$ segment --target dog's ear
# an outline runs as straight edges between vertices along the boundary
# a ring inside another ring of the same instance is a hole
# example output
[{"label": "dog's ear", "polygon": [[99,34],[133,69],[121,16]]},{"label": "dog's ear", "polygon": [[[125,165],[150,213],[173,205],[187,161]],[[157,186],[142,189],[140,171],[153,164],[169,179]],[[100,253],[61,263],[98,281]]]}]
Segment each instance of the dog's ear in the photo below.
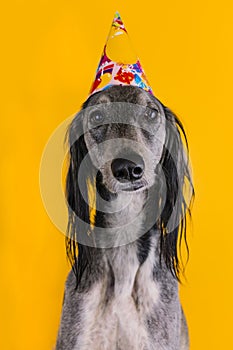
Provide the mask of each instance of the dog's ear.
[{"label": "dog's ear", "polygon": [[[90,194],[93,196],[95,184],[94,177],[94,169],[89,157],[84,137],[82,119],[82,115],[79,113],[73,121],[68,131],[67,140],[69,151],[69,165],[66,180],[66,196],[68,208],[68,222],[66,242],[66,247],[67,255],[77,279],[77,284],[80,280],[83,272],[87,265],[90,258],[90,246],[92,246],[92,231],[94,223],[94,216],[92,208],[89,204],[90,200]],[[77,261],[77,255],[78,257],[78,264]]]},{"label": "dog's ear", "polygon": [[194,198],[194,191],[189,164],[189,155],[187,139],[183,126],[179,120],[168,108],[164,107],[166,119],[166,138],[163,153],[161,160],[161,169],[163,173],[163,177],[161,193],[165,193],[163,200],[164,205],[161,213],[159,225],[161,233],[160,250],[161,256],[174,277],[180,280],[180,276],[184,269],[181,252],[181,244],[183,239],[184,241],[188,258],[188,247],[186,237],[187,221],[187,217],[190,213],[191,205]]}]

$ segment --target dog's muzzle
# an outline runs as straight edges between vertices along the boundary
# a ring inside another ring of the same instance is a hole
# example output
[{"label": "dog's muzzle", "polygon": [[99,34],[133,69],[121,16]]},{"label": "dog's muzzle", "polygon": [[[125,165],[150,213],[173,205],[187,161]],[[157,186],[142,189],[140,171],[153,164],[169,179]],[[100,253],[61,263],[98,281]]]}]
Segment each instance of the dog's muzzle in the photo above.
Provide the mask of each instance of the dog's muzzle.
[{"label": "dog's muzzle", "polygon": [[128,184],[130,185],[123,189],[129,191],[136,190],[143,186],[140,180],[142,179],[144,173],[145,165],[143,160],[141,156],[135,153],[130,153],[132,154],[124,155],[120,155],[119,158],[115,158],[112,162],[111,164],[111,168],[113,175],[120,183]]}]

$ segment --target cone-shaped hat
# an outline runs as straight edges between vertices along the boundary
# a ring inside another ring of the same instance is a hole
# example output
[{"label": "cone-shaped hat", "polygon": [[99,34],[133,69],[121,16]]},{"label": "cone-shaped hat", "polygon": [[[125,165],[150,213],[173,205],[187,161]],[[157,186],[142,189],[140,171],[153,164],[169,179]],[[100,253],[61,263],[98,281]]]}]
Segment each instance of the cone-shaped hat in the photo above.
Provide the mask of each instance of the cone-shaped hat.
[{"label": "cone-shaped hat", "polygon": [[125,27],[118,12],[115,14],[107,41],[104,47],[103,53],[97,70],[95,80],[90,91],[90,95],[114,85],[131,85],[139,87],[151,93],[152,91],[139,60],[133,50]]}]

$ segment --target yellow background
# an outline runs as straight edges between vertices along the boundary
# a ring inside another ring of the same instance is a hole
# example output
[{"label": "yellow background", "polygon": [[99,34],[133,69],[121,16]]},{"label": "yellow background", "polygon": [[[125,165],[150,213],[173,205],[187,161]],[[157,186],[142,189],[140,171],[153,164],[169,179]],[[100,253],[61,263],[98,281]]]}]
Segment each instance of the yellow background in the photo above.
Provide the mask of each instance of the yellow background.
[{"label": "yellow background", "polygon": [[189,324],[192,350],[211,349],[232,349],[233,301],[232,273],[233,269],[232,194],[232,80],[232,38],[233,30],[232,23],[233,9],[231,0],[159,1],[114,1],[106,0],[92,1],[66,0],[9,1],[1,5],[0,24],[1,28],[1,101],[0,105],[1,119],[0,136],[1,164],[0,191],[1,195],[0,222],[1,229],[0,282],[1,286],[0,307],[1,320],[0,329],[0,350],[49,350],[54,346],[60,315],[64,282],[69,269],[65,256],[64,237],[51,223],[41,202],[39,184],[39,165],[44,145],[55,128],[65,119],[78,110],[88,93],[115,10],[119,10],[146,73],[156,95],[179,115],[185,125],[190,145],[196,191],[196,199],[193,212],[193,230],[190,234],[190,259],[187,270],[187,284],[181,288],[181,296]]}]

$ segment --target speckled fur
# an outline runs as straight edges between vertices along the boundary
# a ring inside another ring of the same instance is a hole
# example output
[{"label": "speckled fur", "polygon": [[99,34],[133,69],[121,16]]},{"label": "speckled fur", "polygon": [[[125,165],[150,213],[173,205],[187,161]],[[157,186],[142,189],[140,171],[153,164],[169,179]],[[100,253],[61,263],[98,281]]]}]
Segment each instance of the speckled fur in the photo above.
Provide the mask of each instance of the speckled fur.
[{"label": "speckled fur", "polygon": [[[189,350],[189,344],[187,326],[179,299],[177,280],[171,274],[164,262],[160,260],[160,239],[156,228],[152,227],[148,231],[144,240],[139,239],[128,244],[114,248],[92,248],[91,252],[92,256],[91,262],[84,271],[80,282],[76,290],[76,279],[72,270],[69,275],[66,284],[60,328],[57,339],[56,350]],[[119,101],[142,104],[154,99],[142,90],[137,88],[126,89],[119,87],[113,87],[100,94],[94,95],[88,102],[88,106],[100,103]],[[139,215],[142,209],[147,195],[147,188],[131,193],[134,197],[132,206],[113,215],[105,214],[104,219],[105,227],[117,227],[119,222],[130,221]],[[138,231],[139,236],[150,212],[149,207],[135,224],[128,226],[124,233],[119,229],[115,229],[116,242],[122,234],[133,237]],[[123,203],[129,195],[119,191],[117,195],[117,200],[109,204],[114,210]],[[103,178],[106,186],[110,185],[109,178],[109,169],[102,170],[104,174]],[[146,244],[146,253],[142,260],[139,256],[140,245]],[[161,156],[161,148],[151,163],[155,167]],[[86,145],[91,147],[93,141],[90,135],[86,135]],[[159,138],[163,141],[165,128],[161,127]],[[152,179],[149,171],[147,183],[151,184]],[[137,135],[138,141],[142,142],[142,135]]]}]

